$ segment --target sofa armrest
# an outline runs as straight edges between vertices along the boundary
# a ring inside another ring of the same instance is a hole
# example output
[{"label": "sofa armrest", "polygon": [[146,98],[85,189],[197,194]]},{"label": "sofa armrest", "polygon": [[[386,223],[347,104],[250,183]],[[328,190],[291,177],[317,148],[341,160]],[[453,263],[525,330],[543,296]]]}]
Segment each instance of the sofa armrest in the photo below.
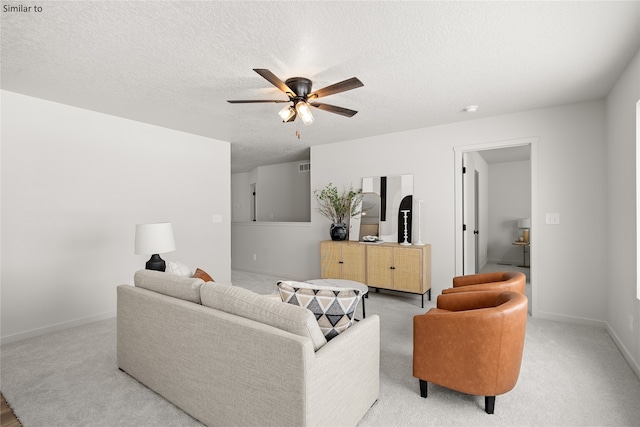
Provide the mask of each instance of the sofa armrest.
[{"label": "sofa armrest", "polygon": [[526,276],[522,273],[509,271],[507,272],[493,272],[464,276],[453,277],[453,288],[443,289],[442,294],[470,291],[480,291],[491,290],[512,291],[524,294],[525,292]]},{"label": "sofa armrest", "polygon": [[330,341],[315,353],[315,357],[309,367],[309,377],[307,392],[310,415],[309,419],[310,425],[356,425],[379,396],[380,322],[378,315],[369,315]]},{"label": "sofa armrest", "polygon": [[497,282],[503,280],[504,274],[503,272],[490,272],[486,273],[482,273],[476,274],[471,275],[459,276],[453,278],[453,288],[474,285]]},{"label": "sofa armrest", "polygon": [[459,292],[448,294],[442,294],[437,297],[437,308],[450,311],[458,311],[471,310],[492,307],[496,305],[497,298],[503,291],[469,291],[467,292]]}]

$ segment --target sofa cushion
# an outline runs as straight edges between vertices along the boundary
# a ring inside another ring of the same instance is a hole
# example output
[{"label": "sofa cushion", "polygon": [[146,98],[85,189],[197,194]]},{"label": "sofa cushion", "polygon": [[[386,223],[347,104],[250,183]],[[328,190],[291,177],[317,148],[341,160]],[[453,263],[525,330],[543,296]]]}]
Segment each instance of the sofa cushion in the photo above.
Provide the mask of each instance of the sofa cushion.
[{"label": "sofa cushion", "polygon": [[200,286],[204,283],[202,279],[197,278],[185,277],[163,272],[152,270],[138,270],[134,276],[134,286],[142,288],[166,295],[200,304]]},{"label": "sofa cushion", "polygon": [[305,309],[287,304],[283,304],[281,300],[258,294],[244,288],[211,282],[206,282],[201,288],[202,305],[209,307],[275,327],[297,335],[310,338],[316,351],[327,342],[312,313]]},{"label": "sofa cushion", "polygon": [[205,282],[214,282],[214,279],[207,273],[203,270],[199,268],[196,268],[196,270],[192,277],[201,279]]},{"label": "sofa cushion", "polygon": [[345,330],[353,324],[356,309],[361,297],[361,291],[353,288],[334,287],[310,284],[305,282],[285,281],[279,281],[277,285],[282,301],[308,309],[313,313],[326,339],[330,340]]}]

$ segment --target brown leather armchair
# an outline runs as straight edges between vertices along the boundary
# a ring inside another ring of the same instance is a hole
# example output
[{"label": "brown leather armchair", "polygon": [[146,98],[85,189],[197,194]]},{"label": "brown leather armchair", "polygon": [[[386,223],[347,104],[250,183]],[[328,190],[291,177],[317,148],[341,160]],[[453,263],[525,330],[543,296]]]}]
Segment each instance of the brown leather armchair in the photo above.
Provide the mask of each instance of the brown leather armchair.
[{"label": "brown leather armchair", "polygon": [[453,288],[444,289],[441,294],[447,294],[460,292],[492,290],[493,291],[514,291],[525,295],[525,289],[526,277],[522,272],[509,271],[507,272],[493,272],[470,275],[453,277]]},{"label": "brown leather armchair", "polygon": [[483,291],[479,292],[464,292],[438,296],[437,307],[421,315],[414,316],[413,376],[419,379],[421,397],[427,398],[427,383],[431,382],[463,393],[485,396],[485,412],[493,415],[496,396],[512,390],[519,376],[525,336],[528,302],[525,295],[514,292]]}]

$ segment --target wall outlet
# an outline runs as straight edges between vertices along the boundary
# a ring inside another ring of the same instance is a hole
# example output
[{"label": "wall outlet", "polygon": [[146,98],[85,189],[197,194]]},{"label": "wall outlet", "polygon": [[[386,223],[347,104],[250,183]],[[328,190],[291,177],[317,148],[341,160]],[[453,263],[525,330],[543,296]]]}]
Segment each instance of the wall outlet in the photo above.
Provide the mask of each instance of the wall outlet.
[{"label": "wall outlet", "polygon": [[253,261],[256,261],[257,259],[257,254],[253,254],[252,257]]},{"label": "wall outlet", "polygon": [[546,216],[546,224],[551,224],[556,225],[560,223],[560,214],[558,213],[547,213]]},{"label": "wall outlet", "polygon": [[632,315],[629,315],[628,318],[628,326],[631,333],[635,332],[634,331],[634,319]]}]

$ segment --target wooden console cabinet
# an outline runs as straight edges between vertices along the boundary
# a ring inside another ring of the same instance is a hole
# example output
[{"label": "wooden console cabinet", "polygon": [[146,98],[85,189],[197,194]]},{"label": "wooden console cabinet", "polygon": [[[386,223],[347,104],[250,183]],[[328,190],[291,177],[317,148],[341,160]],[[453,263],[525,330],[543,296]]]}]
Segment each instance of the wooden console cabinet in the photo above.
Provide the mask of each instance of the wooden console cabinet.
[{"label": "wooden console cabinet", "polygon": [[431,301],[431,245],[419,246],[405,246],[394,243],[368,244],[345,241],[322,241],[321,246],[321,278],[338,278],[359,281],[372,288],[379,289],[385,289],[422,295],[422,306],[424,306],[424,293]]},{"label": "wooden console cabinet", "polygon": [[321,278],[330,278],[350,280],[366,283],[366,254],[364,245],[354,244],[349,242],[335,241],[323,241],[321,244]]}]

